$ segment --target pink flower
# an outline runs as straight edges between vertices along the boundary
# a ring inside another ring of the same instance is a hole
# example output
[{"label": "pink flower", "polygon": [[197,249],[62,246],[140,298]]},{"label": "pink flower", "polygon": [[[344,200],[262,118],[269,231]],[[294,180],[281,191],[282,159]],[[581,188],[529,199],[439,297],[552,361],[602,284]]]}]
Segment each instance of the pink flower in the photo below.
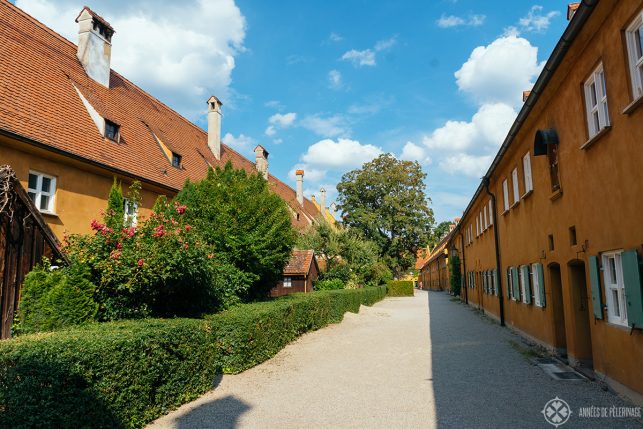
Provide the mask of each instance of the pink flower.
[{"label": "pink flower", "polygon": [[158,226],[154,228],[153,238],[154,237],[161,237],[165,235],[165,232],[164,225],[158,225]]},{"label": "pink flower", "polygon": [[139,267],[142,267],[144,264],[144,259],[139,259],[137,263]]},{"label": "pink flower", "polygon": [[90,224],[91,228],[95,231],[101,230],[106,226],[104,225],[99,223],[96,219],[92,219],[91,223]]},{"label": "pink flower", "polygon": [[185,229],[186,231],[190,231],[192,229],[191,225],[187,224],[186,226],[185,224]]},{"label": "pink flower", "polygon": [[117,250],[115,250],[110,253],[110,258],[113,259],[118,260],[120,258],[121,254],[121,252]]},{"label": "pink flower", "polygon": [[189,246],[187,243],[184,245],[184,249],[187,250],[188,250]]},{"label": "pink flower", "polygon": [[128,227],[130,228],[125,228],[122,230],[123,234],[124,234],[131,238],[132,237],[134,236],[136,232],[136,228],[134,227]]},{"label": "pink flower", "polygon": [[187,208],[187,206],[183,205],[175,205],[175,209],[178,214],[180,215],[184,214]]},{"label": "pink flower", "polygon": [[116,245],[116,249],[121,250],[122,248],[122,244],[119,242],[117,242]]}]

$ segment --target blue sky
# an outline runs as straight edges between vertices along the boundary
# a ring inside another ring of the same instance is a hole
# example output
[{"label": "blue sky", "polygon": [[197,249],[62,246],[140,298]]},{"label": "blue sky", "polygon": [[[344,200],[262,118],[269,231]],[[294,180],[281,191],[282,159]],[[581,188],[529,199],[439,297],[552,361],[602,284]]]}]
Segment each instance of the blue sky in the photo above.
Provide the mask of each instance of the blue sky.
[{"label": "blue sky", "polygon": [[125,1],[17,0],[16,4],[75,43],[77,31],[74,19],[85,3],[114,25],[112,67],[202,127],[208,95],[215,94],[224,101],[223,140],[253,160],[253,147],[260,143],[270,152],[269,171],[294,187],[294,169],[305,168],[305,191],[309,196],[325,186],[332,201],[340,176],[383,152],[421,162],[427,175],[427,190],[437,222],[459,216],[474,192],[521,106],[521,91],[530,88],[566,26],[566,1],[499,1],[445,0],[423,1],[325,1],[193,0],[178,2],[166,0]]}]

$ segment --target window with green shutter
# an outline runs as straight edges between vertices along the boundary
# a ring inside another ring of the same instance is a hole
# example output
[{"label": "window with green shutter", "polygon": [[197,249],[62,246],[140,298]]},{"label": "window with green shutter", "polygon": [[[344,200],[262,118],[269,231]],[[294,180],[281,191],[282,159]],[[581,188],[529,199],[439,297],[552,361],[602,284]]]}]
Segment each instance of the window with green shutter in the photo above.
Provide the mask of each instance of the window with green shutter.
[{"label": "window with green shutter", "polygon": [[517,267],[511,267],[512,285],[513,293],[513,297],[515,301],[520,301],[521,296],[520,295],[520,287],[518,269]]},{"label": "window with green shutter", "polygon": [[534,304],[539,307],[546,307],[545,297],[544,276],[543,264],[537,263],[533,263],[531,269],[531,276],[533,291],[534,300]]},{"label": "window with green shutter", "polygon": [[493,276],[494,292],[497,297],[499,294],[499,288],[497,271],[495,268],[492,273]]},{"label": "window with green shutter", "polygon": [[589,264],[590,280],[592,296],[592,301],[594,317],[601,320],[603,319],[603,313],[601,292],[600,281],[600,275],[599,260],[597,256],[589,256]]},{"label": "window with green shutter", "polygon": [[636,250],[623,251],[621,256],[623,272],[626,306],[627,306],[627,322],[630,327],[643,328],[643,304],[641,278],[641,268],[638,255]]},{"label": "window with green shutter", "polygon": [[528,265],[521,265],[520,268],[520,278],[521,288],[522,302],[526,304],[531,304],[530,276],[529,267]]}]

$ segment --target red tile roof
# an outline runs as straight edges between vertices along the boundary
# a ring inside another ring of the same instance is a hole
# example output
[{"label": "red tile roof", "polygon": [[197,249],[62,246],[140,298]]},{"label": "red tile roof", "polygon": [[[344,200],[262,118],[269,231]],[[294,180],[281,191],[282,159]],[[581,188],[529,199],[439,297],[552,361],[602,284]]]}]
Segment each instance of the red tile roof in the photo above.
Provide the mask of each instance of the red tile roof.
[{"label": "red tile roof", "polygon": [[314,250],[293,250],[291,257],[288,263],[284,269],[284,275],[307,275],[311,268],[314,256]]},{"label": "red tile roof", "polygon": [[[209,165],[222,166],[229,160],[235,168],[256,172],[254,163],[225,145],[221,144],[221,161],[216,159],[207,145],[207,133],[170,108],[135,85],[112,69],[109,89],[89,78],[76,56],[76,46],[5,0],[0,0],[0,130],[15,134],[54,150],[85,160],[142,180],[178,191],[187,179],[199,180],[205,177]],[[269,181],[271,189],[285,200],[293,211],[293,225],[301,229],[319,214],[319,210],[306,198],[303,207],[296,201],[296,191],[270,174]],[[120,125],[120,142],[116,143],[103,137],[90,117],[75,88],[79,90],[100,115]],[[159,137],[167,147],[182,156],[182,168],[173,167],[155,140],[153,133]]]}]

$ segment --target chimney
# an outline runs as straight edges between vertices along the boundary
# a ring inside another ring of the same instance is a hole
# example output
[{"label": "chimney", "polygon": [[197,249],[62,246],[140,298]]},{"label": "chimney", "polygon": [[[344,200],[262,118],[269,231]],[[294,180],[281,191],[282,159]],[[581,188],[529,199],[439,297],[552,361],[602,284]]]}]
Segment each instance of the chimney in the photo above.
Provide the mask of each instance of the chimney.
[{"label": "chimney", "polygon": [[523,104],[527,100],[531,92],[531,90],[527,90],[522,92],[522,98]]},{"label": "chimney", "polygon": [[296,170],[296,197],[299,204],[303,206],[304,204],[303,188],[303,184],[304,170],[299,169],[301,170]]},{"label": "chimney", "polygon": [[576,2],[568,4],[567,13],[567,20],[570,21],[573,17],[576,11],[580,5],[580,2]]},{"label": "chimney", "polygon": [[324,215],[325,217],[326,205],[326,192],[325,188],[321,188],[320,191],[321,196],[320,199],[320,211],[323,217]]},{"label": "chimney", "polygon": [[211,151],[217,160],[221,160],[221,109],[222,103],[216,96],[212,96],[207,100],[208,106],[208,145]]},{"label": "chimney", "polygon": [[336,210],[337,206],[336,206],[335,202],[334,202],[330,204],[329,209],[330,213],[334,218]]},{"label": "chimney", "polygon": [[88,76],[105,87],[109,88],[110,78],[111,46],[111,39],[114,33],[114,30],[109,23],[86,6],[85,6],[75,20],[79,26],[79,37],[77,51],[77,56],[84,68]]},{"label": "chimney", "polygon": [[256,157],[256,168],[259,173],[261,173],[266,180],[268,179],[268,159],[269,153],[261,145],[257,145],[254,150]]}]

